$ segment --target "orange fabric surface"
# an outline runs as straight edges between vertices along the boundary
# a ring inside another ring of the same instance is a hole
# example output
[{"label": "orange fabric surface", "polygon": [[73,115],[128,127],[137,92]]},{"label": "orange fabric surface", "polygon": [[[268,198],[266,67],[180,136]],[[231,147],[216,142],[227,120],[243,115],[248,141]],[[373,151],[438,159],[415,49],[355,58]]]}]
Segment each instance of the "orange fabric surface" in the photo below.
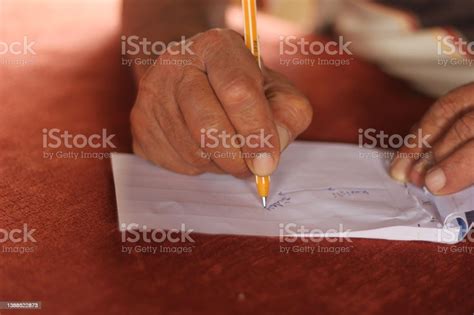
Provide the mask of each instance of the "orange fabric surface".
[{"label": "orange fabric surface", "polygon": [[[351,243],[331,243],[307,244],[300,241],[294,244],[325,247],[346,246],[350,253],[280,253],[280,241],[272,238],[196,235],[192,254],[126,254],[121,252],[122,243],[118,229],[112,174],[109,160],[55,158],[51,160],[43,158],[42,128],[57,128],[75,133],[100,133],[103,128],[116,135],[113,141],[120,152],[131,152],[128,115],[135,94],[128,69],[120,64],[119,5],[113,1],[32,1],[2,0],[0,7],[0,40],[5,41],[21,40],[25,35],[35,42],[36,55],[7,57],[28,60],[26,66],[0,65],[0,229],[20,228],[24,223],[36,230],[32,253],[18,254],[0,252],[0,301],[42,301],[42,309],[35,311],[0,310],[0,314],[222,314],[226,313],[343,314],[412,314],[471,314],[474,310],[473,287],[471,283],[474,266],[473,254],[453,252],[473,247],[470,243],[448,246],[419,242],[402,242],[375,240],[355,240]],[[330,67],[317,69],[278,66],[278,56],[271,53],[276,44],[271,41],[263,43],[267,62],[285,72],[309,97],[315,109],[315,121],[302,138],[335,141],[357,141],[357,129],[371,127],[389,132],[405,133],[427,108],[431,100],[412,91],[404,84],[381,73],[376,67],[355,59],[350,67]],[[442,248],[447,248],[447,254],[438,253]],[[18,246],[5,242],[2,246]]]}]

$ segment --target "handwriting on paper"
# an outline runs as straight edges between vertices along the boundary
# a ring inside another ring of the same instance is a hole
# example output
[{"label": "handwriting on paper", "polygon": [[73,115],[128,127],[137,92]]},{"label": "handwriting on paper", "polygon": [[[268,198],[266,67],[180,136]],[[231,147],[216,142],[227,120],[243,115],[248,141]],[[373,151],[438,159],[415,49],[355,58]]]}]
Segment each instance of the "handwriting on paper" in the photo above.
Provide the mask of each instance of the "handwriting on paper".
[{"label": "handwriting on paper", "polygon": [[370,195],[369,191],[365,189],[351,188],[337,188],[329,187],[327,190],[331,192],[332,196],[336,199],[344,198],[349,197],[355,197],[363,195]]},{"label": "handwriting on paper", "polygon": [[271,204],[267,207],[268,210],[272,210],[283,207],[291,202],[291,197],[286,194],[279,192],[278,194],[279,198],[277,201]]},{"label": "handwriting on paper", "polygon": [[[315,192],[319,191],[320,192],[325,192],[323,191],[329,192],[332,198],[337,199],[352,198],[360,196],[369,196],[370,194],[367,189],[353,188],[339,188],[329,187],[327,188],[314,190]],[[278,208],[282,208],[291,203],[291,196],[289,196],[290,193],[279,192],[278,197],[279,199],[268,206],[266,210],[273,210]],[[291,192],[294,193],[296,192]]]}]

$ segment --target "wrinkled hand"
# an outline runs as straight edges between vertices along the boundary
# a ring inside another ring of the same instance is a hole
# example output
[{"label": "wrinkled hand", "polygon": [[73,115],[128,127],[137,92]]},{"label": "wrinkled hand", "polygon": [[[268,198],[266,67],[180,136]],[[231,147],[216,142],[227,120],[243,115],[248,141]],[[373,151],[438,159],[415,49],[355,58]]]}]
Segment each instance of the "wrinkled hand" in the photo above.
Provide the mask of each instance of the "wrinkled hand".
[{"label": "wrinkled hand", "polygon": [[415,136],[419,127],[422,135],[429,135],[427,141],[430,145],[420,148],[411,148],[404,147],[398,152],[398,156],[391,165],[391,176],[400,181],[410,181],[420,186],[425,185],[432,193],[441,195],[453,193],[474,184],[474,84],[470,84],[455,90],[440,98],[424,116],[412,132]]},{"label": "wrinkled hand", "polygon": [[[190,38],[192,54],[175,54],[183,43],[177,45],[159,57],[156,64],[148,69],[140,82],[138,95],[131,114],[133,145],[135,153],[163,167],[176,172],[193,175],[205,172],[224,172],[240,177],[250,175],[250,171],[257,175],[264,176],[269,175],[276,169],[280,156],[280,152],[297,136],[308,127],[312,118],[312,109],[307,99],[290,84],[288,80],[265,67],[262,72],[239,34],[231,30],[213,29]],[[223,132],[228,136],[241,135],[236,140],[249,139],[249,141],[235,141],[229,145],[229,139],[224,143],[221,138],[216,144],[215,137]],[[269,141],[260,141],[262,132]],[[186,65],[178,65],[180,60],[186,61]],[[264,143],[255,147],[258,141]],[[208,134],[212,130],[217,132]]]}]

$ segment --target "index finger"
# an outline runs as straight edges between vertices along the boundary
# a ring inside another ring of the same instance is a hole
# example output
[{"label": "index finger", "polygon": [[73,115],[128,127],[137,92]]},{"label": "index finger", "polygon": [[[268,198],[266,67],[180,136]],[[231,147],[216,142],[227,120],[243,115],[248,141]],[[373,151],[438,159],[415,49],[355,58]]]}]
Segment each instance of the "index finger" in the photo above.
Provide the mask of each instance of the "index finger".
[{"label": "index finger", "polygon": [[264,91],[264,80],[263,75],[254,58],[246,47],[242,38],[237,32],[226,30],[214,30],[206,33],[208,34],[207,46],[213,46],[213,49],[204,49],[202,56],[209,80],[228,118],[243,141],[241,150],[244,158],[249,168],[255,175],[264,176],[270,175],[275,169],[278,163],[280,155],[280,147],[278,135],[269,104]]}]

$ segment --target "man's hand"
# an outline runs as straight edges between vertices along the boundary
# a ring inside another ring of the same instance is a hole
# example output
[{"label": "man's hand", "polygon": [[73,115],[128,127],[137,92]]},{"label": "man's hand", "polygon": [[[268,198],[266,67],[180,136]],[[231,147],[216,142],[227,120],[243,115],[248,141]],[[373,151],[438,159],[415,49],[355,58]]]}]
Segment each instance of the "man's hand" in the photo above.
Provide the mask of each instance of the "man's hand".
[{"label": "man's hand", "polygon": [[392,164],[391,175],[396,179],[402,181],[410,181],[420,186],[425,185],[432,193],[441,195],[453,193],[474,184],[474,84],[469,84],[453,91],[438,100],[424,116],[418,125],[413,129],[413,134],[417,135],[416,130],[421,129],[422,135],[431,135],[428,139],[429,147],[417,148],[411,148],[403,147]]},{"label": "man's hand", "polygon": [[[156,64],[148,69],[141,79],[138,96],[131,114],[131,119],[134,151],[139,155],[161,166],[176,172],[195,175],[204,172],[225,172],[240,177],[250,175],[250,171],[257,175],[263,176],[270,175],[275,169],[279,161],[281,151],[297,136],[308,127],[312,118],[312,109],[307,99],[291,85],[289,81],[269,69],[260,70],[255,59],[246,47],[241,36],[234,31],[222,29],[213,29],[190,37],[192,54],[175,54],[186,43],[181,43],[159,57]],[[217,131],[213,135],[224,133],[229,137],[225,142],[220,138],[215,147],[207,132],[213,130]],[[230,139],[236,139],[241,141],[231,143]],[[263,141],[262,134],[268,141]]]}]

